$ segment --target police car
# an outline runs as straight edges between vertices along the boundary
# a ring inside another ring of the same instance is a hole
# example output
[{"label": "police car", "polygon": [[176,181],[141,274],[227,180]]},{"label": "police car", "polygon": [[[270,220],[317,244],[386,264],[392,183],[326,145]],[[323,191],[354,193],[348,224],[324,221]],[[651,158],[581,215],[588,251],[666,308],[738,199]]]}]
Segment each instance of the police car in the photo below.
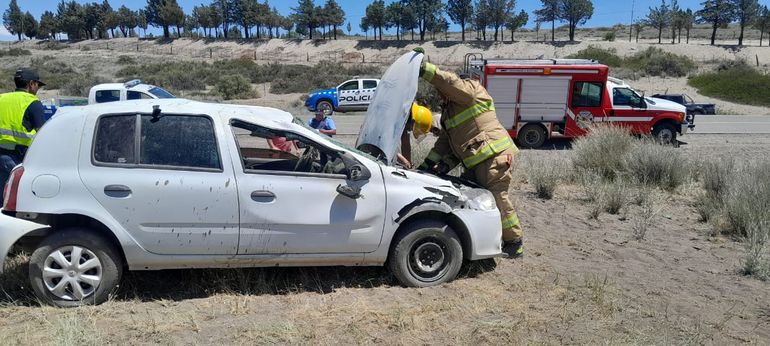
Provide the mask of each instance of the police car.
[{"label": "police car", "polygon": [[354,111],[366,111],[372,100],[380,80],[379,79],[365,78],[364,79],[356,78],[344,82],[335,88],[315,91],[310,93],[308,98],[305,103],[306,108],[313,112],[318,109],[341,112]]}]

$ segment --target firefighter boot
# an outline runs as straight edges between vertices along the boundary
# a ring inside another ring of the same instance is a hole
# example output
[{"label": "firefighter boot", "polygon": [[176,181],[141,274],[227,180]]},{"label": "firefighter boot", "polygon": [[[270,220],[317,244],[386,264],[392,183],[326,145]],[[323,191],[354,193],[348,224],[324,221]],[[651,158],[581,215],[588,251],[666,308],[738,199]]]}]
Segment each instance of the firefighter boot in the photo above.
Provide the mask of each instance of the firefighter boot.
[{"label": "firefighter boot", "polygon": [[507,241],[503,243],[502,251],[506,256],[508,258],[519,258],[523,256],[523,240],[524,239],[520,238],[512,241]]}]

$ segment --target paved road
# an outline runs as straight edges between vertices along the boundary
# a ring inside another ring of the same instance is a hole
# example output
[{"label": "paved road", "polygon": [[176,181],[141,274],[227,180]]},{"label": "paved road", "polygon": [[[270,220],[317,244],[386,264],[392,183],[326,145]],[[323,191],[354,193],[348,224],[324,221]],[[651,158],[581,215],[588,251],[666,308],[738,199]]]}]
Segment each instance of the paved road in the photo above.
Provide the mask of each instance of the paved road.
[{"label": "paved road", "polygon": [[[717,116],[709,115],[696,116],[696,128],[693,134],[718,134],[727,133],[731,134],[735,133],[740,134],[770,134],[770,116],[721,115]],[[355,114],[335,115],[334,120],[338,128],[338,134],[343,135],[353,135],[357,134],[364,120],[364,113],[357,113]]]}]

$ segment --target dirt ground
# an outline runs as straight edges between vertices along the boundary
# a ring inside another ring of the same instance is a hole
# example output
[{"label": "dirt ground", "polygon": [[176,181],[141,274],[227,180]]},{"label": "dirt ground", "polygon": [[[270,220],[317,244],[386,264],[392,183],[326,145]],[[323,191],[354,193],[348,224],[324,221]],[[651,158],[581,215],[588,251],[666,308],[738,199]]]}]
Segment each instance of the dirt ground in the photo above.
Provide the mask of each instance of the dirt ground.
[{"label": "dirt ground", "polygon": [[[421,289],[401,288],[387,271],[381,268],[280,268],[236,270],[189,270],[128,273],[117,296],[101,306],[66,310],[42,307],[28,297],[28,287],[15,287],[0,297],[0,338],[10,344],[460,344],[702,344],[770,343],[770,284],[739,274],[744,248],[738,241],[714,235],[710,225],[700,222],[692,204],[696,187],[690,184],[671,194],[661,193],[663,210],[654,220],[643,241],[632,237],[632,223],[640,217],[638,207],[630,206],[617,215],[602,214],[595,221],[587,217],[590,206],[579,186],[560,186],[552,200],[539,200],[520,172],[528,160],[553,159],[569,160],[571,150],[522,150],[513,193],[526,234],[526,256],[519,260],[501,260],[467,265],[460,279],[437,287]],[[695,161],[707,157],[733,157],[740,163],[768,154],[770,135],[690,135],[680,150]],[[23,271],[24,258],[17,258],[1,280],[18,280]],[[568,148],[570,143],[556,143],[558,148]]]}]

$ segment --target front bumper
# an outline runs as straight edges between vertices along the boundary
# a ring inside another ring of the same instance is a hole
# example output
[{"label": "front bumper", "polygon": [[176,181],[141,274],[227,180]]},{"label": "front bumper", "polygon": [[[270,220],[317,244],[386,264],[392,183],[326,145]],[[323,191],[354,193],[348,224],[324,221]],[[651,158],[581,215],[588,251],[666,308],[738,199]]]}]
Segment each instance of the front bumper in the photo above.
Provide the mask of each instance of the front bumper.
[{"label": "front bumper", "polygon": [[463,222],[468,229],[471,243],[471,249],[470,260],[478,260],[502,256],[502,226],[499,212],[497,209],[488,211],[484,211],[468,209],[460,209],[452,212],[455,215]]},{"label": "front bumper", "polygon": [[2,214],[0,214],[0,273],[2,273],[6,259],[12,247],[22,237],[36,230],[48,228],[49,227],[43,225],[26,221]]},{"label": "front bumper", "polygon": [[681,124],[680,125],[680,129],[679,131],[680,135],[684,135],[689,131],[694,131],[695,127],[695,114],[690,114],[685,116],[685,122]]}]

